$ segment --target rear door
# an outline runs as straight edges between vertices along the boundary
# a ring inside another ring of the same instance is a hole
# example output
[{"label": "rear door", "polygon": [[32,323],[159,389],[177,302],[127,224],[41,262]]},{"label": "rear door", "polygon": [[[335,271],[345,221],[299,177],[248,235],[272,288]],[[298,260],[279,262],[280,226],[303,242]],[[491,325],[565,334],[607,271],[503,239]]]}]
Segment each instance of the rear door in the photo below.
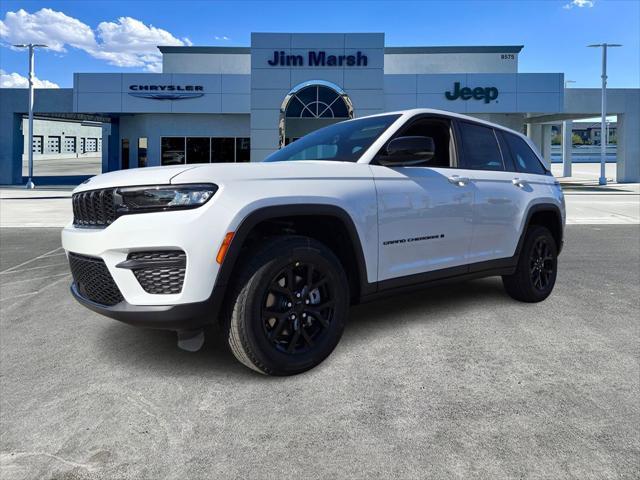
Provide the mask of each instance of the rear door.
[{"label": "rear door", "polygon": [[522,217],[535,194],[535,190],[526,179],[515,170],[508,145],[501,132],[489,126],[465,121],[457,121],[457,129],[460,141],[460,165],[469,171],[474,190],[473,221],[472,238],[469,250],[469,261],[472,271],[482,267],[481,262],[511,257],[514,253],[519,237]]}]

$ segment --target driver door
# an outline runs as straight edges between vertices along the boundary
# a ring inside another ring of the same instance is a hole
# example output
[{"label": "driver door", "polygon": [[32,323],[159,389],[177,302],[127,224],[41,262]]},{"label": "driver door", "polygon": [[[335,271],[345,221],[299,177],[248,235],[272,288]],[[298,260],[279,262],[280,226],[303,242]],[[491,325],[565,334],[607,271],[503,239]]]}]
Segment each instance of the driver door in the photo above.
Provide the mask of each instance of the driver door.
[{"label": "driver door", "polygon": [[445,117],[421,117],[400,130],[396,136],[425,136],[433,138],[435,147],[435,156],[423,164],[412,166],[384,166],[379,163],[381,153],[370,165],[372,170],[377,192],[379,239],[379,260],[378,281],[394,280],[387,286],[391,287],[422,280],[411,276],[448,269],[434,274],[429,277],[448,276],[467,272],[468,257],[472,232],[472,208],[474,197],[473,185],[469,181],[469,172],[456,168],[457,160],[454,137],[451,122]]}]

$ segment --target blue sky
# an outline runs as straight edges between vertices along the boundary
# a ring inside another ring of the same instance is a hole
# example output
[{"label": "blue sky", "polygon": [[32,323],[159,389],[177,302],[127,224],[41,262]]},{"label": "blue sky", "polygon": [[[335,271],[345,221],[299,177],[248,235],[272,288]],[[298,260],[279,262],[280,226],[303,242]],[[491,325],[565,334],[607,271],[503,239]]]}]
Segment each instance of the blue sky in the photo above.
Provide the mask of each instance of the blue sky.
[{"label": "blue sky", "polygon": [[598,87],[600,82],[600,52],[586,48],[587,44],[604,42],[625,44],[611,52],[609,60],[609,87],[640,87],[640,1],[586,0],[506,1],[355,1],[349,2],[283,1],[242,2],[134,0],[122,1],[3,1],[0,5],[0,68],[3,72],[2,82],[20,81],[20,76],[26,76],[26,54],[7,48],[7,44],[32,39],[47,42],[56,51],[38,52],[36,68],[37,77],[64,87],[72,86],[72,72],[157,71],[160,64],[154,44],[175,44],[249,46],[251,31],[321,32],[385,32],[387,46],[438,45],[492,45],[521,44],[525,46],[518,65],[521,72],[564,72],[566,79],[576,80],[575,87]]}]

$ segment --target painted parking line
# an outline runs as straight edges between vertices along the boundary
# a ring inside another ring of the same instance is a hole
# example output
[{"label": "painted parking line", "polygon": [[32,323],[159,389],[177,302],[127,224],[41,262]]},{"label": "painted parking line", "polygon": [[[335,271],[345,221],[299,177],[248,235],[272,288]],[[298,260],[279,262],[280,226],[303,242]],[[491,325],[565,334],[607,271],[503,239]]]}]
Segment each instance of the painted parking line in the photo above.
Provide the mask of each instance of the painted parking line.
[{"label": "painted parking line", "polygon": [[[56,263],[56,264],[40,266],[26,268],[18,270],[12,270],[0,272],[0,275],[16,274],[19,273],[30,271],[43,269],[61,266],[68,266],[68,264],[66,263]],[[46,258],[48,257],[44,257],[42,258]]]},{"label": "painted parking line", "polygon": [[61,250],[62,250],[62,246],[57,248],[43,254],[37,256],[31,259],[9,268],[4,270],[0,272],[0,274],[8,273],[14,271],[18,268],[22,266],[27,265],[38,260],[46,257]]},{"label": "painted parking line", "polygon": [[4,298],[0,298],[0,301],[10,300],[30,296],[36,295],[52,287],[65,280],[70,274],[68,273],[58,279],[50,283],[44,287],[36,291],[32,292],[28,292],[20,294],[14,295]]},{"label": "painted parking line", "polygon": [[[63,273],[46,276],[36,277],[32,278],[28,278],[20,280],[13,280],[9,282],[2,284],[0,284],[0,287],[10,286],[16,284],[16,283],[20,283],[39,280],[44,280],[46,279],[69,275],[69,274],[70,273],[67,272]],[[11,273],[13,272],[8,272]]]}]

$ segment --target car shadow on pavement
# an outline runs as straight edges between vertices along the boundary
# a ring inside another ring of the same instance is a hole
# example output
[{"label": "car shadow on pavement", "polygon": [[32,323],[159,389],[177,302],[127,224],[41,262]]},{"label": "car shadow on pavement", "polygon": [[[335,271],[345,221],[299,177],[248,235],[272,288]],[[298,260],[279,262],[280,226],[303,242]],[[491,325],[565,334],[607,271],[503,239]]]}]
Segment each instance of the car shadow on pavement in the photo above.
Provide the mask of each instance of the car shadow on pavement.
[{"label": "car shadow on pavement", "polygon": [[[211,378],[230,375],[239,378],[270,378],[258,375],[240,364],[228,350],[219,327],[210,327],[206,332],[206,340],[202,349],[194,353],[182,351],[177,346],[175,332],[131,327],[115,322],[105,322],[99,335],[97,349],[117,367],[151,370],[156,374],[185,375],[196,374]],[[386,335],[386,330],[395,329],[401,324],[438,321],[464,311],[480,302],[486,306],[498,301],[511,302],[503,290],[500,278],[490,278],[460,283],[454,283],[432,288],[426,288],[352,307],[345,331],[345,336],[342,341],[348,344],[367,342]]]},{"label": "car shadow on pavement", "polygon": [[350,337],[354,336],[359,341],[385,334],[385,329],[397,329],[397,322],[407,323],[436,321],[444,317],[450,317],[467,311],[469,307],[481,303],[486,307],[498,302],[514,302],[506,295],[500,277],[491,277],[477,280],[445,284],[435,287],[427,287],[352,307],[346,330]]}]

